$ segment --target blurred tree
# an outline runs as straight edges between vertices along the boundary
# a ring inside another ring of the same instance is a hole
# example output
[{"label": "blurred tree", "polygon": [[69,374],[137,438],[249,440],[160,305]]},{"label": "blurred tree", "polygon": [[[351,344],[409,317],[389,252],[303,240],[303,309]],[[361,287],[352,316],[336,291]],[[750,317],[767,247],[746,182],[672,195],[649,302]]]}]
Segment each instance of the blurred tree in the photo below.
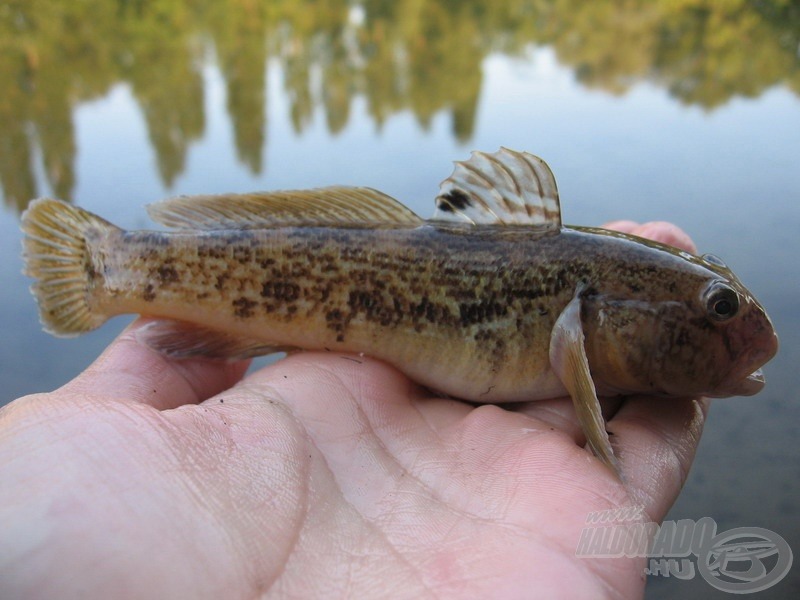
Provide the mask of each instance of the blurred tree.
[{"label": "blurred tree", "polygon": [[150,141],[155,151],[159,172],[166,186],[170,186],[183,170],[190,143],[202,136],[205,124],[204,109],[204,89],[201,71],[200,47],[195,38],[196,25],[186,4],[163,0],[133,3],[123,2],[114,26],[106,33],[110,36],[116,35],[119,76],[130,84],[144,115]]},{"label": "blurred tree", "polygon": [[392,114],[410,110],[423,128],[438,114],[449,114],[454,137],[464,143],[473,135],[486,55],[498,52],[525,57],[533,45],[549,45],[583,84],[619,95],[643,79],[664,87],[678,101],[712,110],[737,96],[755,96],[779,84],[800,94],[800,3],[793,0],[639,0],[584,2],[580,0],[85,0],[5,0],[0,5],[0,186],[5,202],[19,210],[38,193],[35,174],[39,165],[48,186],[62,199],[72,197],[76,148],[73,113],[78,104],[106,95],[113,86],[126,82],[141,108],[163,183],[169,187],[184,169],[189,146],[203,135],[205,126],[203,66],[215,55],[226,84],[227,104],[237,156],[254,174],[262,170],[266,136],[267,70],[272,58],[281,67],[291,123],[298,133],[311,124],[317,107],[322,109],[328,130],[337,134],[347,126],[355,98],[362,97],[378,129]]},{"label": "blurred tree", "polygon": [[213,2],[204,20],[213,41],[222,74],[226,81],[227,99],[227,110],[233,126],[234,139],[238,158],[255,174],[260,173],[263,167],[263,156],[266,134],[266,74],[268,54],[267,44],[269,29],[273,22],[272,4],[250,0],[231,0],[227,2]]}]

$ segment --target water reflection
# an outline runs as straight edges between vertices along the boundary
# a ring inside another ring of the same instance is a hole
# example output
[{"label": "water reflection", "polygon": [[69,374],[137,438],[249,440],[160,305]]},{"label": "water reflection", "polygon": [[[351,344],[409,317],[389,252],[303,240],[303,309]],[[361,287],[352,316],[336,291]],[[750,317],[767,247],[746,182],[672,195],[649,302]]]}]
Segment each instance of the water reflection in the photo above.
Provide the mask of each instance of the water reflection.
[{"label": "water reflection", "polygon": [[214,56],[224,78],[237,156],[254,174],[262,171],[267,129],[265,101],[268,63],[273,59],[281,64],[293,127],[300,133],[311,121],[314,111],[322,107],[328,129],[334,134],[346,128],[354,98],[363,97],[377,126],[399,111],[411,111],[424,129],[438,112],[450,113],[453,137],[466,142],[473,133],[482,80],[481,63],[493,51],[522,56],[531,45],[551,45],[560,61],[572,68],[581,83],[619,95],[641,79],[663,86],[679,102],[712,109],[737,96],[753,96],[781,84],[800,94],[800,7],[791,0],[718,2],[693,0],[655,2],[639,0],[629,2],[562,0],[304,0],[189,0],[182,2],[135,0],[64,2],[57,0],[18,0],[0,4],[0,81],[4,82],[0,103],[0,182],[6,204],[20,210],[37,192],[34,165],[42,163],[46,180],[57,196],[70,200],[75,182],[76,145],[72,111],[80,103],[106,95],[114,85],[127,84],[141,107],[163,183],[169,187],[184,169],[188,147],[205,133],[203,66]]}]

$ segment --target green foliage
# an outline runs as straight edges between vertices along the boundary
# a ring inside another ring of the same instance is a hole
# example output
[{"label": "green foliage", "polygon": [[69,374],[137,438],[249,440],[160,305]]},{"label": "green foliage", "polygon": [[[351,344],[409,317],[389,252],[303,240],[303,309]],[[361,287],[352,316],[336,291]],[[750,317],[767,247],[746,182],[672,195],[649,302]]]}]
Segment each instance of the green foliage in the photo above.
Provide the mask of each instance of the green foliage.
[{"label": "green foliage", "polygon": [[552,45],[560,62],[572,68],[581,83],[620,95],[637,81],[648,80],[664,87],[680,102],[713,109],[738,96],[754,96],[781,84],[800,94],[800,5],[792,0],[638,0],[585,2],[581,0],[273,0],[74,0],[14,0],[0,3],[0,183],[6,203],[22,208],[36,193],[32,157],[41,154],[48,182],[59,196],[69,199],[74,185],[75,142],[72,113],[77,104],[106,95],[114,85],[128,84],[140,105],[164,183],[170,185],[183,170],[189,145],[202,136],[205,126],[202,66],[209,55],[215,56],[227,86],[227,106],[239,159],[255,173],[261,171],[266,137],[266,72],[273,59],[281,65],[294,128],[300,132],[310,123],[315,107],[323,107],[328,129],[334,134],[346,127],[354,97],[363,97],[378,128],[391,114],[410,110],[424,128],[438,112],[450,113],[454,137],[464,142],[471,138],[482,81],[481,62],[492,52],[521,55],[533,45]]}]

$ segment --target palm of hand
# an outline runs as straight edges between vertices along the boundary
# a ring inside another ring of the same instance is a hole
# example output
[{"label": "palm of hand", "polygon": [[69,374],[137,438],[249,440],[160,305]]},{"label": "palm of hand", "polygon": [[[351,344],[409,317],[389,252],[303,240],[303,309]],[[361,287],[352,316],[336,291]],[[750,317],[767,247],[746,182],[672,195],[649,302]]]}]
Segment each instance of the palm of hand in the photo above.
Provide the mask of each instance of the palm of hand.
[{"label": "palm of hand", "polygon": [[19,522],[36,522],[36,529],[19,535],[19,561],[0,561],[0,577],[21,594],[83,590],[93,595],[173,597],[253,597],[267,592],[298,596],[494,596],[630,596],[643,590],[643,559],[576,559],[575,550],[588,512],[636,504],[652,519],[660,520],[677,495],[696,446],[705,406],[698,401],[651,401],[633,398],[609,407],[609,424],[627,481],[624,486],[581,446],[583,442],[568,398],[522,405],[507,410],[432,397],[390,367],[369,358],[311,353],[292,356],[237,383],[245,366],[193,361],[173,364],[138,344],[129,330],[86,373],[57,392],[18,401],[0,413],[0,446],[18,458],[0,468],[0,478],[26,482],[3,491]]}]

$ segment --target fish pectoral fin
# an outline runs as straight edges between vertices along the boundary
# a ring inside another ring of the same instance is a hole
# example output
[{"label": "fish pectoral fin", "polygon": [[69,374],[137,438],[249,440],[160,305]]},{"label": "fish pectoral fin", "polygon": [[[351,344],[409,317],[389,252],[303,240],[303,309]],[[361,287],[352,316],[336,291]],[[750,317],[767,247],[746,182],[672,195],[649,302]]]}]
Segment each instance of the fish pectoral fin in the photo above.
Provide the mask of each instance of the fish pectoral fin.
[{"label": "fish pectoral fin", "polygon": [[612,449],[589,366],[584,344],[584,335],[582,329],[579,291],[566,307],[557,320],[552,331],[549,350],[551,366],[571,396],[579,422],[583,430],[590,448],[595,455],[621,479],[619,464]]},{"label": "fish pectoral fin", "polygon": [[403,224],[415,227],[423,222],[415,213],[393,198],[374,189],[365,187],[330,186],[316,189],[234,194],[184,196],[169,199],[146,206],[148,213],[153,220],[166,226],[181,229],[221,229],[266,228],[296,226],[322,226],[334,224]]},{"label": "fish pectoral fin", "polygon": [[456,162],[452,175],[441,183],[439,194],[436,199],[436,209],[432,220],[474,224],[526,225],[557,231],[561,228],[560,203],[555,179],[548,165],[542,159],[530,154],[502,148],[496,153],[473,152],[469,160]]},{"label": "fish pectoral fin", "polygon": [[169,357],[181,359],[185,358],[202,357],[227,360],[239,360],[279,352],[294,350],[294,347],[283,346],[266,343],[261,340],[250,339],[196,325],[182,321],[165,319],[151,322],[136,331],[136,339],[151,348]]}]

